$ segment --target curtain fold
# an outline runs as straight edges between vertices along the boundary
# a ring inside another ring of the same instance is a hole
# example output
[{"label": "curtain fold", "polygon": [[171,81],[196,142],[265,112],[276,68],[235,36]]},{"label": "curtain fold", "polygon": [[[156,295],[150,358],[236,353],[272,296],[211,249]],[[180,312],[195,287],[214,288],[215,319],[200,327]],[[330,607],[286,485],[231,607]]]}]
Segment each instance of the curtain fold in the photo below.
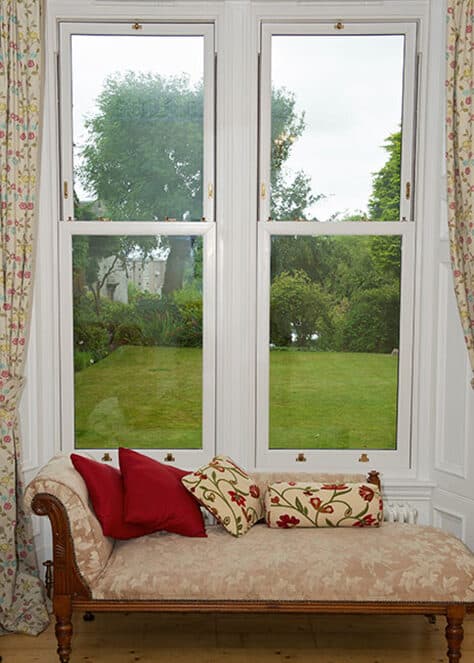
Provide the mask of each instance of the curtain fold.
[{"label": "curtain fold", "polygon": [[474,0],[448,0],[447,27],[447,73],[446,88],[447,92],[446,143],[449,239],[455,291],[465,340],[473,373],[471,384],[474,389],[474,37]]},{"label": "curtain fold", "polygon": [[18,406],[24,382],[23,372],[31,303],[34,230],[37,212],[37,170],[39,154],[39,139],[41,76],[41,13],[40,0],[0,0],[0,633],[15,632],[34,634],[41,632],[49,621],[42,584],[39,578],[30,518],[24,512],[20,441],[18,422]]}]

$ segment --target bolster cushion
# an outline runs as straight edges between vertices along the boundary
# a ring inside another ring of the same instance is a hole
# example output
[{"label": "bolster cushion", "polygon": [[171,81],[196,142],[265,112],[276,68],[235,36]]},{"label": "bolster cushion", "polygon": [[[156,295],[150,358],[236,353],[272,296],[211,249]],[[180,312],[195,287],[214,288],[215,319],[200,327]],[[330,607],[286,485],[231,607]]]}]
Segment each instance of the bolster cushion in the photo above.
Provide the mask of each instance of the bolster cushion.
[{"label": "bolster cushion", "polygon": [[273,483],[269,486],[265,496],[265,507],[267,526],[274,528],[288,529],[295,527],[377,527],[383,522],[383,503],[379,489],[374,485],[366,483],[314,483],[290,481]]}]

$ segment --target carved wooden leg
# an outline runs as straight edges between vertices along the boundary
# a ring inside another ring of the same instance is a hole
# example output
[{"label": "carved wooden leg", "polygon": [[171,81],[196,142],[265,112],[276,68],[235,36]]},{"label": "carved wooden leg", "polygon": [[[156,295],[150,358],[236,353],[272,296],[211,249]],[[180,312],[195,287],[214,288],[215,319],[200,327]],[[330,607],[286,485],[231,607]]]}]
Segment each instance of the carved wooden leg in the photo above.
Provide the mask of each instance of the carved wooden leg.
[{"label": "carved wooden leg", "polygon": [[58,645],[57,652],[59,656],[60,663],[69,663],[71,651],[72,627],[72,601],[69,595],[54,596],[54,611],[56,618],[56,624],[55,631]]},{"label": "carved wooden leg", "polygon": [[458,663],[461,658],[461,644],[464,636],[463,623],[465,612],[464,606],[451,606],[447,608],[447,625],[445,630],[448,647],[447,655],[449,663]]}]

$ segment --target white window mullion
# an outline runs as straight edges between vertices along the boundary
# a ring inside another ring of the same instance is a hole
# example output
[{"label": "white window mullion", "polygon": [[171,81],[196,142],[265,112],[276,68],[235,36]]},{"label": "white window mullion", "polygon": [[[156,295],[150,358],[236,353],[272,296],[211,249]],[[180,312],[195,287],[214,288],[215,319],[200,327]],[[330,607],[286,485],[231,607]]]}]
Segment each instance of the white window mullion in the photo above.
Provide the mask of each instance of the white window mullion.
[{"label": "white window mullion", "polygon": [[406,27],[405,43],[404,76],[403,107],[402,112],[401,171],[400,220],[413,221],[413,206],[412,202],[414,193],[414,166],[413,153],[415,142],[414,134],[415,124],[415,113],[417,72],[416,63],[416,28],[413,24]]}]

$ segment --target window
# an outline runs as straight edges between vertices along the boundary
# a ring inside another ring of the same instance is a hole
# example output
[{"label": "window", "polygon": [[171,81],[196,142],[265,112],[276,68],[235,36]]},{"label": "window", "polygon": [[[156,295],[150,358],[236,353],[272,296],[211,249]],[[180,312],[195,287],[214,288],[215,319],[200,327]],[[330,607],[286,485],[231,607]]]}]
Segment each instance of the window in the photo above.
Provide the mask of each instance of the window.
[{"label": "window", "polygon": [[195,467],[217,452],[228,453],[249,467],[360,470],[359,458],[370,457],[371,467],[397,475],[412,468],[412,408],[414,361],[416,246],[415,164],[417,75],[417,20],[380,23],[382,10],[358,7],[359,21],[338,23],[314,17],[330,9],[281,6],[278,21],[272,18],[276,5],[255,4],[251,13],[232,3],[217,3],[213,9],[196,4],[185,8],[165,7],[158,20],[152,7],[143,23],[126,23],[116,7],[109,22],[92,22],[99,10],[88,8],[90,22],[60,22],[59,107],[61,170],[58,244],[61,360],[61,434],[63,450],[84,449],[99,458],[121,446],[141,449],[161,460],[172,456],[180,466]]},{"label": "window", "polygon": [[415,62],[415,26],[345,24],[340,31],[332,25],[293,25],[265,24],[262,33],[261,102],[258,345],[258,420],[257,463],[262,466],[287,465],[297,457],[317,459],[322,452],[325,467],[339,467],[342,453],[356,459],[365,453],[380,468],[388,463],[408,467],[410,443],[410,394],[399,386],[410,384],[414,273],[414,233],[412,196],[414,128]]},{"label": "window", "polygon": [[98,455],[121,446],[145,449],[162,459],[167,452],[197,464],[212,453],[214,446],[215,283],[213,30],[212,26],[181,24],[100,25],[63,23],[61,29],[63,212],[60,229],[62,380],[62,436],[64,449],[85,449]]}]

